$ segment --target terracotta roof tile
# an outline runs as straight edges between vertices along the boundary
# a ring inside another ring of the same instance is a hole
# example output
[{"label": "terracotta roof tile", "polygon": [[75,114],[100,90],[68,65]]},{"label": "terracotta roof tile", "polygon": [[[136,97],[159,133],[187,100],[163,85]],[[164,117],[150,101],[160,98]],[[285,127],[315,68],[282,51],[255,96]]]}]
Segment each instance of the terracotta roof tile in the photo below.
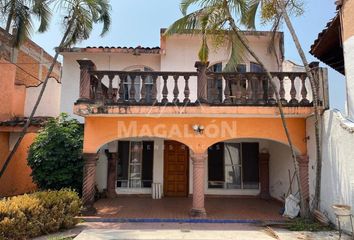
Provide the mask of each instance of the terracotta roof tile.
[{"label": "terracotta roof tile", "polygon": [[[0,122],[0,126],[9,127],[17,127],[15,126],[23,127],[26,123],[28,119],[27,117],[15,117],[15,118],[5,121]],[[32,120],[31,125],[31,126],[35,126],[40,127],[44,125],[51,117],[36,117]]]}]

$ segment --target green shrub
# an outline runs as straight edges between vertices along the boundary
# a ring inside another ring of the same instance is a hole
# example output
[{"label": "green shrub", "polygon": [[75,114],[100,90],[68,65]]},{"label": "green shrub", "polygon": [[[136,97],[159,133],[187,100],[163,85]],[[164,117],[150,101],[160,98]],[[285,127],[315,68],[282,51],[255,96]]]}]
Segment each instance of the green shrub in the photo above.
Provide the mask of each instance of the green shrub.
[{"label": "green shrub", "polygon": [[83,161],[82,157],[83,139],[83,128],[77,120],[68,118],[67,114],[62,114],[57,118],[50,119],[39,133],[33,143],[30,147],[28,157],[28,164],[32,169],[32,178],[39,188],[43,190],[58,190],[64,188],[71,188],[80,193],[82,187]]},{"label": "green shrub", "polygon": [[29,194],[4,199],[0,201],[0,239],[25,239],[38,236],[45,234],[56,232],[61,229],[67,229],[73,227],[78,223],[78,219],[74,218],[79,214],[81,207],[81,202],[77,193],[68,189],[64,189],[59,191],[48,191]]},{"label": "green shrub", "polygon": [[287,225],[287,229],[291,231],[306,231],[313,232],[326,231],[330,231],[332,230],[330,226],[324,226],[319,223],[314,221],[310,219],[298,218],[296,218],[288,223]]}]

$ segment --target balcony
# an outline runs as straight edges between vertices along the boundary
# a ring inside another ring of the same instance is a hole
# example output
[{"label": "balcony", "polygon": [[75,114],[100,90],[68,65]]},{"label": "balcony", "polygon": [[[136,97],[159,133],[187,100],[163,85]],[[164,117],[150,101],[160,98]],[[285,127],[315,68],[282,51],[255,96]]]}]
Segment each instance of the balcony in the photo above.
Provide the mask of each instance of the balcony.
[{"label": "balcony", "polygon": [[[177,113],[192,114],[271,114],[277,113],[277,104],[274,90],[268,82],[266,74],[253,72],[241,73],[236,72],[220,73],[208,71],[207,65],[196,62],[196,72],[122,71],[107,71],[97,70],[93,62],[89,60],[78,60],[81,69],[80,80],[80,97],[75,104],[74,111],[77,115],[84,116],[102,114],[173,114]],[[308,115],[313,113],[312,92],[309,81],[305,72],[272,72],[273,79],[282,104],[285,110],[285,114],[292,115]],[[328,93],[327,72],[325,68],[314,67],[313,72],[316,80],[319,84],[318,94],[320,108],[328,108]]]}]

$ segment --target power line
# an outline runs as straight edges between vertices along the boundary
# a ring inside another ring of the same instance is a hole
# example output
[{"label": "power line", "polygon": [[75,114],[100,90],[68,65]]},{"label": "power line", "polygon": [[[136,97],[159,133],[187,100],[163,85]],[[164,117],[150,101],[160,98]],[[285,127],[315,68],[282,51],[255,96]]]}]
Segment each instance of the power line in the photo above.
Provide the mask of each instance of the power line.
[{"label": "power line", "polygon": [[[23,64],[34,65],[47,64],[51,64],[51,62],[44,62],[34,63],[27,62],[23,63],[17,63],[18,64]],[[4,63],[0,63],[0,65],[11,65],[16,63],[10,63],[12,62],[10,62],[6,63],[2,62]],[[59,61],[58,63],[60,63]]]},{"label": "power line", "polygon": [[[14,65],[27,74],[31,77],[37,80],[38,82],[39,80],[39,84],[34,86],[27,86],[28,85],[22,84],[26,86],[26,89],[27,88],[32,87],[36,87],[40,86],[43,82],[43,81],[39,79],[39,78],[33,75],[21,67],[19,66],[15,63],[10,62],[8,63],[4,63],[7,64]],[[52,76],[51,78],[53,78],[59,83],[60,83],[59,80]],[[1,62],[0,64],[2,64]]]}]

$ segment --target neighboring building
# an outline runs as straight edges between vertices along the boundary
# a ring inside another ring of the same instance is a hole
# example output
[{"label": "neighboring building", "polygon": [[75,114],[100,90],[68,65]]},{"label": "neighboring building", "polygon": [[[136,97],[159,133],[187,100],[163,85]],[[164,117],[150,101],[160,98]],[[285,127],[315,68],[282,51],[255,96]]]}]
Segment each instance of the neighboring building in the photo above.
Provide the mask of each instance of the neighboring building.
[{"label": "neighboring building", "polygon": [[[354,0],[340,0],[336,1],[338,13],[327,25],[325,29],[318,35],[318,38],[311,47],[310,53],[339,72],[345,75],[346,79],[347,108],[348,116],[343,117],[339,110],[333,110],[325,111],[323,115],[322,130],[322,155],[323,161],[321,199],[320,210],[324,212],[328,215],[332,222],[337,224],[332,205],[337,204],[345,204],[351,206],[353,212],[354,207],[354,153],[353,149],[354,143],[354,64],[354,27],[353,23],[354,17]],[[313,125],[313,118],[309,118],[307,123],[309,127]],[[348,231],[352,231],[349,220],[345,226]],[[315,153],[314,145],[308,149],[313,149],[309,152]],[[309,157],[314,159],[315,156]]]},{"label": "neighboring building", "polygon": [[[254,196],[284,200],[289,190],[289,171],[294,174],[294,165],[274,97],[274,91],[269,85],[261,67],[247,54],[234,73],[221,73],[230,56],[228,43],[217,49],[210,46],[210,65],[199,63],[197,57],[202,37],[182,34],[165,37],[161,30],[161,46],[156,48],[96,47],[62,49],[63,65],[61,111],[76,114],[85,125],[84,142],[85,171],[84,176],[83,201],[86,206],[91,207],[94,201],[95,185],[100,191],[107,190],[110,197],[132,194],[151,194],[155,197],[181,196],[186,198],[190,193],[193,197],[192,216],[205,215],[204,195],[221,195]],[[304,72],[283,72],[283,33],[276,33],[275,53],[268,50],[271,32],[242,32],[252,47],[272,72],[283,104],[288,126],[297,155],[305,198],[309,200],[309,175],[306,119],[313,114],[308,80]],[[328,107],[326,70],[318,69],[318,76],[321,83],[321,109]],[[295,193],[297,188],[296,183],[293,187]]]},{"label": "neighboring building", "polygon": [[[27,41],[18,49],[11,48],[12,44],[12,36],[0,28],[0,87],[1,91],[0,98],[0,167],[2,167],[6,158],[16,142],[28,116],[29,116],[38,95],[49,66],[53,58],[40,47],[32,41]],[[29,129],[18,150],[0,181],[0,197],[21,194],[36,189],[30,176],[31,170],[27,164],[27,151],[34,139],[38,130],[47,117],[56,117],[59,113],[59,109],[61,65],[58,61],[55,67],[48,84],[41,103],[36,114],[36,118]]]}]

